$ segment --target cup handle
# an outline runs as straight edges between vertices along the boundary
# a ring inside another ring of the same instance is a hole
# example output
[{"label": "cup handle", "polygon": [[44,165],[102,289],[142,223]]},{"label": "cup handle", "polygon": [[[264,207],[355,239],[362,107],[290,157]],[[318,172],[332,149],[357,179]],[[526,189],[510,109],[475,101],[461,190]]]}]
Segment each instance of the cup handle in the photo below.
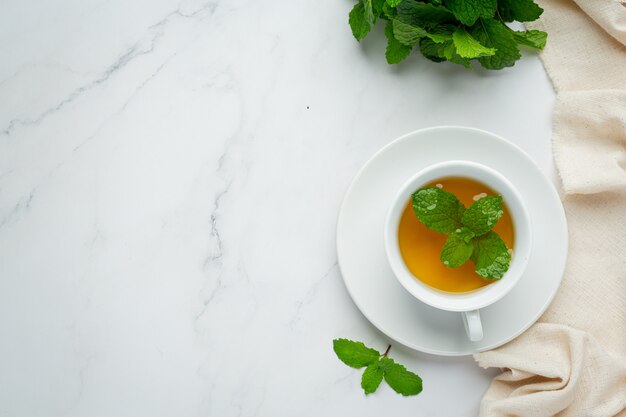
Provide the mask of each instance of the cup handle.
[{"label": "cup handle", "polygon": [[475,310],[471,311],[461,312],[464,325],[468,338],[473,342],[479,341],[483,339],[483,329],[480,316],[479,310]]}]

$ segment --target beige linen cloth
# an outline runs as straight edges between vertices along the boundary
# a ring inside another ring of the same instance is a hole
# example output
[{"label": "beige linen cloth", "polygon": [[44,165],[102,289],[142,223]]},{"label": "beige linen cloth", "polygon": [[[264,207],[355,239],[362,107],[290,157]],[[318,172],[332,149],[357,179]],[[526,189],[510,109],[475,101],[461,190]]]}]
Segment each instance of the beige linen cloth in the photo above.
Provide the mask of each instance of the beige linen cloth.
[{"label": "beige linen cloth", "polygon": [[496,377],[482,400],[480,415],[484,417],[502,416],[539,417],[547,416],[588,417],[626,416],[626,2],[612,0],[539,0],[545,11],[540,20],[527,26],[548,31],[548,43],[541,56],[557,92],[557,99],[553,117],[553,148],[555,160],[563,185],[562,198],[568,222],[570,242],[567,266],[561,287],[549,309],[535,325],[517,339],[495,350],[476,354],[475,358],[481,367],[501,367],[504,372]]}]

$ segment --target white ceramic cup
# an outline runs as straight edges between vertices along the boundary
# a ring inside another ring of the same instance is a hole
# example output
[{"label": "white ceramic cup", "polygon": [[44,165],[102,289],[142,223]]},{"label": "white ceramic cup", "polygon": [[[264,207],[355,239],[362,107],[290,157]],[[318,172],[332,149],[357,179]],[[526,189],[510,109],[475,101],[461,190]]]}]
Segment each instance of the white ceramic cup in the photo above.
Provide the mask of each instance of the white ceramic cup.
[{"label": "white ceramic cup", "polygon": [[[467,161],[447,161],[427,167],[410,178],[398,191],[387,214],[384,231],[384,240],[387,256],[392,270],[403,287],[417,299],[435,308],[461,313],[467,334],[471,341],[480,341],[483,337],[483,329],[479,310],[494,303],[502,298],[517,284],[523,273],[530,255],[532,240],[530,218],[521,196],[511,183],[498,172],[484,165]],[[425,284],[414,276],[407,267],[401,255],[398,239],[398,229],[401,216],[413,193],[432,181],[447,177],[465,177],[484,183],[501,195],[510,212],[515,232],[514,250],[509,269],[502,278],[491,284],[469,292],[461,293],[451,293],[437,290]]]}]

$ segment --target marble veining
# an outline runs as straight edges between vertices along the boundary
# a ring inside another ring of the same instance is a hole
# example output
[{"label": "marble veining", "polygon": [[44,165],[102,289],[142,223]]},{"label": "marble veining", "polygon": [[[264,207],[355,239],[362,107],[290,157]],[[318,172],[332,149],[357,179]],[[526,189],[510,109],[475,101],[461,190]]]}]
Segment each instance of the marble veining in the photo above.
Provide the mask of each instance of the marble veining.
[{"label": "marble veining", "polygon": [[470,71],[413,58],[393,68],[383,61],[384,42],[381,28],[360,45],[352,39],[346,21],[351,2],[322,1],[284,2],[165,0],[36,2],[9,0],[0,5],[0,273],[0,416],[289,416],[384,415],[473,416],[480,400],[493,372],[479,369],[471,358],[440,358],[407,350],[393,341],[392,356],[421,374],[426,390],[416,398],[401,398],[386,387],[366,398],[360,389],[360,373],[339,363],[330,346],[333,337],[355,338],[384,351],[389,341],[358,312],[343,284],[335,251],[335,226],[341,199],[358,168],[378,149],[405,132],[434,125],[469,125],[493,131],[521,145],[549,175],[553,173],[549,139],[553,93],[538,58],[530,53],[513,68],[502,72]]}]

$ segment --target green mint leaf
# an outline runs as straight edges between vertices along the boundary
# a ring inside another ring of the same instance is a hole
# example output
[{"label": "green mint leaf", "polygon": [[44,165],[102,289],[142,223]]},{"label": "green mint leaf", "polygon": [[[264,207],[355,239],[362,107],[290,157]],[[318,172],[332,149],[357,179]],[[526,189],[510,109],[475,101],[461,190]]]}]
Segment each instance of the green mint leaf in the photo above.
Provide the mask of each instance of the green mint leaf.
[{"label": "green mint leaf", "polygon": [[519,44],[525,45],[534,48],[539,49],[543,49],[545,46],[547,38],[547,33],[542,31],[536,30],[530,30],[526,31],[514,31],[513,36],[514,40]]},{"label": "green mint leaf", "polygon": [[451,24],[443,23],[445,24],[434,24],[428,25],[428,30],[425,36],[437,43],[443,43],[447,41],[451,41],[454,30],[456,30],[456,26]]},{"label": "green mint leaf", "polygon": [[492,18],[496,12],[497,4],[497,0],[448,0],[446,3],[450,10],[459,21],[465,25],[470,26],[474,24],[479,17],[488,18]]},{"label": "green mint leaf", "polygon": [[361,342],[357,342],[346,339],[335,339],[333,342],[333,348],[339,359],[347,365],[354,368],[361,368],[377,361],[380,357],[380,353],[373,349],[367,347]]},{"label": "green mint leaf", "polygon": [[430,38],[423,38],[420,42],[420,51],[424,57],[434,62],[441,62],[446,60],[443,54],[443,45],[434,41]]},{"label": "green mint leaf", "polygon": [[442,51],[444,58],[451,62],[462,65],[468,69],[472,69],[470,59],[462,57],[458,54],[455,46],[453,40],[444,42]]},{"label": "green mint leaf", "polygon": [[475,238],[472,241],[474,248],[471,259],[475,266],[475,271],[478,275],[488,279],[498,279],[502,278],[508,269],[510,264],[511,256],[505,244],[502,240],[499,235],[492,231]]},{"label": "green mint leaf", "polygon": [[386,0],[387,4],[389,4],[390,7],[396,7],[400,4],[402,0]]},{"label": "green mint leaf", "polygon": [[390,20],[385,27],[385,34],[388,41],[385,55],[386,59],[389,64],[396,64],[402,61],[407,58],[411,51],[413,47],[405,45],[398,40],[394,37],[393,28],[393,24]]},{"label": "green mint leaf", "polygon": [[375,20],[384,14],[384,9],[386,2],[385,0],[372,0],[372,4],[373,12],[375,16]]},{"label": "green mint leaf", "polygon": [[437,232],[442,233],[449,234],[462,227],[461,220],[465,208],[455,195],[437,187],[428,187],[417,190],[412,196],[412,204],[414,212],[420,221],[429,228]]},{"label": "green mint leaf", "polygon": [[343,339],[334,339],[333,346],[335,352],[342,361],[350,366],[357,368],[367,366],[361,378],[361,385],[366,395],[375,392],[384,378],[393,390],[405,396],[411,395],[415,395],[422,391],[422,379],[416,374],[407,370],[404,366],[396,363],[391,359],[387,357],[391,346],[390,344],[385,352],[382,356],[376,351],[367,347],[362,343]]},{"label": "green mint leaf", "polygon": [[396,363],[391,359],[386,357],[381,359],[381,365],[384,370],[384,379],[393,390],[405,396],[407,396],[419,394],[422,390],[422,379],[416,374],[408,370],[402,365]]},{"label": "green mint leaf", "polygon": [[462,239],[467,243],[471,241],[471,239],[475,237],[475,233],[470,229],[466,227],[462,227],[462,228],[456,230],[455,233],[458,237]]},{"label": "green mint leaf", "polygon": [[361,385],[366,395],[367,395],[376,391],[383,379],[383,370],[380,365],[380,361],[369,364],[362,375]]},{"label": "green mint leaf", "polygon": [[422,39],[419,44],[422,55],[428,59],[435,62],[441,62],[446,60],[444,53],[444,44],[448,41],[452,41],[452,34],[456,27],[449,25],[438,25],[431,28],[429,33],[425,36],[429,39]]},{"label": "green mint leaf", "polygon": [[489,48],[482,45],[475,39],[463,28],[459,28],[454,31],[452,37],[456,51],[456,52],[460,57],[469,59],[494,55],[497,51],[493,48]]},{"label": "green mint leaf", "polygon": [[365,15],[364,7],[362,2],[358,2],[353,8],[349,14],[349,23],[353,36],[359,41],[365,38],[369,32],[371,28],[370,23],[366,20]]},{"label": "green mint leaf", "polygon": [[447,41],[452,40],[452,36],[453,35],[449,34],[428,33],[425,35],[431,40],[436,43],[443,43]]},{"label": "green mint leaf", "polygon": [[539,16],[543,13],[543,9],[536,4],[533,0],[498,0],[498,12],[500,17],[505,21],[510,22],[515,21],[524,22],[533,21],[539,18]]},{"label": "green mint leaf", "polygon": [[454,268],[461,266],[470,259],[474,248],[470,237],[470,243],[466,242],[459,232],[454,233],[449,235],[441,251],[440,259],[447,267]]},{"label": "green mint leaf", "polygon": [[397,15],[397,11],[395,7],[393,7],[389,6],[389,4],[385,2],[383,5],[383,13],[384,17],[388,20],[390,20],[394,19]]},{"label": "green mint leaf", "polygon": [[401,43],[405,45],[412,46],[416,45],[423,37],[428,35],[425,29],[420,27],[405,23],[397,19],[393,19],[393,33],[395,38]]},{"label": "green mint leaf", "polygon": [[462,222],[466,227],[470,229],[478,236],[485,234],[493,228],[503,214],[502,196],[498,195],[494,196],[488,196],[481,198],[473,203],[464,213],[462,218]]},{"label": "green mint leaf", "polygon": [[496,49],[495,55],[479,57],[478,60],[483,67],[489,69],[501,69],[505,67],[513,66],[517,60],[521,57],[517,43],[513,38],[512,31],[501,22],[491,19],[480,19],[470,30],[470,34],[484,46]]},{"label": "green mint leaf", "polygon": [[360,0],[364,7],[364,17],[367,22],[372,26],[375,22],[375,17],[373,4],[372,1],[374,0]]},{"label": "green mint leaf", "polygon": [[447,9],[443,6],[420,2],[415,0],[403,0],[397,7],[397,15],[399,19],[406,23],[430,29],[430,27],[443,23],[455,23],[454,15]]}]

